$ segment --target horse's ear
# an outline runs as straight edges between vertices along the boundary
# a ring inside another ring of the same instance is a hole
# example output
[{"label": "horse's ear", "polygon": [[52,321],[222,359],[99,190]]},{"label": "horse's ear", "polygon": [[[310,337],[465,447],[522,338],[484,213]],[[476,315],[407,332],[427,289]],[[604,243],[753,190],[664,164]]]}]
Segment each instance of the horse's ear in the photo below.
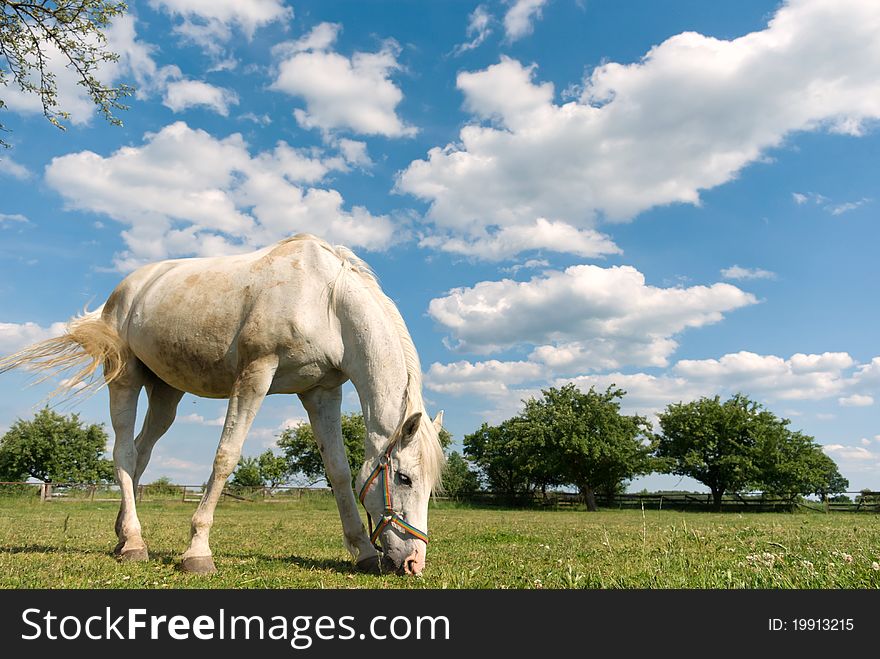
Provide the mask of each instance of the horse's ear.
[{"label": "horse's ear", "polygon": [[433,421],[434,427],[438,434],[442,430],[443,424],[443,420],[444,412],[442,409],[436,416]]},{"label": "horse's ear", "polygon": [[407,444],[416,434],[419,428],[422,415],[420,412],[416,412],[406,419],[402,425],[400,439],[402,445]]}]

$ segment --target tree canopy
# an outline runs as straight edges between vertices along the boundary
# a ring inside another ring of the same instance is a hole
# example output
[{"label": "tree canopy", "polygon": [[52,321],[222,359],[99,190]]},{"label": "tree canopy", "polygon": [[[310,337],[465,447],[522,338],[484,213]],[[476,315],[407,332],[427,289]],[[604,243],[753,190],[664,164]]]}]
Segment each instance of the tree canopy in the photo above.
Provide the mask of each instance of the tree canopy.
[{"label": "tree canopy", "polygon": [[620,401],[626,393],[613,385],[602,392],[592,387],[584,393],[572,383],[562,387],[544,390],[540,398],[527,400],[522,416],[527,432],[545,457],[545,468],[550,467],[559,484],[574,486],[583,494],[590,510],[596,510],[596,492],[615,493],[625,481],[652,471],[651,426],[644,417],[623,415],[620,411]]},{"label": "tree canopy", "polygon": [[515,417],[494,426],[484,423],[474,432],[463,437],[464,453],[479,469],[488,489],[504,497],[508,502],[512,503],[530,496],[539,485],[545,472],[539,450],[533,441],[533,437],[528,434],[522,419]]},{"label": "tree canopy", "polygon": [[[114,18],[123,14],[127,8],[126,3],[115,0],[0,0],[0,86],[14,85],[23,93],[36,96],[40,101],[44,116],[56,127],[63,129],[63,121],[69,118],[69,113],[60,105],[55,71],[63,66],[74,72],[78,83],[107,120],[114,124],[121,124],[113,111],[127,109],[122,100],[133,92],[130,86],[106,84],[98,73],[102,65],[117,61],[119,56],[109,49],[104,32]],[[0,109],[6,106],[0,95]],[[6,142],[0,139],[0,145],[7,146]]]},{"label": "tree canopy", "polygon": [[[327,481],[323,463],[311,425],[306,422],[295,427],[286,429],[277,440],[277,445],[281,450],[287,465],[287,473],[291,475],[301,475],[313,482],[323,480]],[[343,441],[352,474],[353,482],[364,461],[364,448],[366,437],[366,429],[362,413],[342,414],[341,424]],[[445,447],[452,441],[448,431],[440,430],[440,443]]]},{"label": "tree canopy", "polygon": [[113,462],[103,457],[108,438],[102,424],[84,425],[77,414],[62,416],[46,407],[37,413],[32,421],[17,420],[0,440],[0,480],[12,481],[23,480],[31,477],[44,482],[94,483],[111,481],[114,477]]},{"label": "tree canopy", "polygon": [[846,490],[848,483],[839,473],[835,464],[808,435],[789,429],[790,420],[780,418],[740,393],[723,402],[716,396],[712,398],[704,397],[692,402],[671,404],[659,416],[662,432],[658,439],[657,454],[669,472],[694,478],[710,488],[716,509],[720,509],[723,495],[727,492],[755,489],[778,495],[820,494],[824,496]]},{"label": "tree canopy", "polygon": [[470,468],[468,461],[458,451],[452,451],[448,456],[442,477],[443,493],[448,497],[454,499],[466,499],[476,493],[480,486],[478,474]]},{"label": "tree canopy", "polygon": [[814,442],[813,438],[798,431],[791,431],[784,427],[788,423],[782,420],[780,428],[764,436],[758,446],[756,461],[759,473],[756,486],[764,492],[790,498],[800,495],[816,494],[824,499],[844,491],[849,487],[849,482],[840,474],[835,462],[823,452],[820,446]]},{"label": "tree canopy", "polygon": [[243,488],[265,487],[274,488],[286,482],[289,474],[287,462],[283,456],[276,456],[269,448],[257,457],[241,457],[229,483],[234,487]]},{"label": "tree canopy", "polygon": [[593,389],[585,393],[572,384],[543,390],[541,398],[527,400],[522,413],[495,426],[484,423],[478,430],[464,438],[465,453],[480,469],[489,488],[510,500],[521,499],[549,486],[574,486],[583,494],[591,511],[596,509],[595,493],[614,493],[629,479],[651,471],[651,428],[645,418],[620,414],[620,400],[625,393],[611,386],[603,393]]}]

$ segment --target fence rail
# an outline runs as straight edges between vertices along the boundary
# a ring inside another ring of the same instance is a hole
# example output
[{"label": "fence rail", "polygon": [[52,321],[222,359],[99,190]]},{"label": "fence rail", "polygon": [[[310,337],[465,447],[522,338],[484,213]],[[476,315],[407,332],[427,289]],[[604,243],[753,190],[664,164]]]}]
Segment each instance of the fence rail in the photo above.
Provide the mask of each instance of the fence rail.
[{"label": "fence rail", "polygon": [[[811,500],[798,497],[788,498],[753,492],[725,495],[722,501],[722,511],[788,511],[799,509],[820,512],[865,512],[880,513],[880,491],[843,492],[850,500]],[[94,501],[119,502],[121,497],[120,488],[114,484],[49,483],[29,482],[0,482],[0,496],[39,497],[40,502],[71,501]],[[714,506],[711,494],[687,492],[659,492],[655,493],[629,493],[619,494],[610,499],[598,499],[601,507],[623,509],[652,509],[711,510]],[[549,509],[566,509],[583,505],[583,498],[577,493],[555,491],[512,499],[498,493],[480,491],[457,501],[477,505],[501,507],[513,505]],[[271,503],[326,496],[332,492],[329,488],[282,485],[276,487],[224,488],[223,495],[232,500]],[[140,485],[137,494],[138,500],[148,502],[177,501],[187,503],[197,503],[204,493],[205,485],[176,485],[159,483]],[[453,500],[438,495],[437,500]]]},{"label": "fence rail", "polygon": [[[40,501],[121,501],[121,491],[117,484],[52,483],[30,482],[0,482],[0,496],[28,496],[39,497]],[[247,501],[280,501],[315,496],[324,496],[332,491],[328,488],[283,485],[274,487],[224,488],[223,493],[228,498]],[[169,501],[196,502],[200,501],[205,489],[206,485],[147,484],[138,486],[137,497],[138,501]]]}]

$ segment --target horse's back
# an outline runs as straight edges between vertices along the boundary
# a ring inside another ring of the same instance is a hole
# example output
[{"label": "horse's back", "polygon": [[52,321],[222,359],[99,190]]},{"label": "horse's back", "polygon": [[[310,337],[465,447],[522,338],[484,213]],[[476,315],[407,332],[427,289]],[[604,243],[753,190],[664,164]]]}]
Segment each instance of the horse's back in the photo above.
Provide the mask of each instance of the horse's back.
[{"label": "horse's back", "polygon": [[227,397],[242,366],[249,361],[269,354],[279,355],[281,376],[287,373],[294,388],[311,374],[319,378],[320,371],[332,363],[341,346],[330,330],[328,289],[340,269],[340,261],[322,241],[297,236],[250,254],[174,260],[147,265],[128,276],[112,293],[104,307],[104,318],[114,326],[134,355],[159,377],[175,388],[208,397]]}]

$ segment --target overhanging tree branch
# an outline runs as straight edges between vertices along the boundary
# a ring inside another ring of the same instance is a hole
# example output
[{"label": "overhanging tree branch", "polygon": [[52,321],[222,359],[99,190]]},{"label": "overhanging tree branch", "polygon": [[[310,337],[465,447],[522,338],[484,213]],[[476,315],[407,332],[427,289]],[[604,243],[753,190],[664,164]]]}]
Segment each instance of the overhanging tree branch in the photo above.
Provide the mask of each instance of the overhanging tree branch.
[{"label": "overhanging tree branch", "polygon": [[[74,71],[77,81],[104,117],[113,125],[121,125],[121,121],[114,113],[128,108],[121,102],[135,91],[131,86],[107,84],[98,77],[102,65],[118,61],[119,55],[109,50],[104,32],[115,18],[127,11],[127,4],[114,0],[52,0],[30,1],[0,0],[0,87],[17,86],[22,93],[35,95],[39,98],[45,118],[62,131],[66,128],[62,122],[70,119],[70,114],[60,106],[56,75],[52,68],[51,54],[57,51],[65,68]],[[8,106],[0,96],[0,109]],[[9,146],[1,138],[0,145]],[[1,122],[0,130],[5,130]]]}]

